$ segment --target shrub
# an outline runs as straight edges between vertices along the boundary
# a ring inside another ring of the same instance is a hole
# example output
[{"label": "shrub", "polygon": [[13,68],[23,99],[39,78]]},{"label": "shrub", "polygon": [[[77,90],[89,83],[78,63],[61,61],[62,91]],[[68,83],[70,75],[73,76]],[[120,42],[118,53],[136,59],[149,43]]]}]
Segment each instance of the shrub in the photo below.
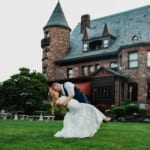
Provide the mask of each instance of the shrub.
[{"label": "shrub", "polygon": [[136,105],[134,104],[130,104],[125,106],[125,111],[126,115],[132,115],[134,113],[139,113],[139,107]]},{"label": "shrub", "polygon": [[46,115],[50,115],[51,113],[51,108],[50,104],[45,103],[43,104],[42,104],[39,110],[44,111],[43,114]]},{"label": "shrub", "polygon": [[62,120],[67,112],[67,108],[65,107],[60,107],[56,106],[55,109],[54,113],[56,121],[57,120]]},{"label": "shrub", "polygon": [[139,114],[143,116],[144,115],[146,114],[146,109],[139,109]]},{"label": "shrub", "polygon": [[116,107],[112,109],[112,112],[115,114],[116,118],[123,117],[125,116],[125,107],[123,106],[118,106],[120,107]]},{"label": "shrub", "polygon": [[106,109],[105,111],[105,115],[109,115],[108,116],[112,115],[112,110],[110,109]]},{"label": "shrub", "polygon": [[131,100],[127,99],[125,99],[123,103],[123,105],[129,105],[131,102]]}]

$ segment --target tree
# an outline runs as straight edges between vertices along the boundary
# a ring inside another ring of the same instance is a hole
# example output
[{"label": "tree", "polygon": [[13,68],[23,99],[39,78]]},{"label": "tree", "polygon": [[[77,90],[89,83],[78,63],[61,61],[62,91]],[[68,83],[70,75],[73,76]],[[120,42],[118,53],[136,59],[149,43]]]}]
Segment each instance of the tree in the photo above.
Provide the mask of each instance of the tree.
[{"label": "tree", "polygon": [[0,86],[0,107],[6,109],[10,110],[12,109],[19,110],[23,110],[25,114],[26,113],[29,113],[27,114],[33,113],[34,110],[38,110],[40,109],[42,104],[43,104],[43,100],[45,100],[47,99],[48,87],[47,81],[43,75],[43,74],[35,72],[36,71],[30,72],[31,71],[27,68],[21,68],[19,69],[20,73],[13,75],[7,80],[3,82]]}]

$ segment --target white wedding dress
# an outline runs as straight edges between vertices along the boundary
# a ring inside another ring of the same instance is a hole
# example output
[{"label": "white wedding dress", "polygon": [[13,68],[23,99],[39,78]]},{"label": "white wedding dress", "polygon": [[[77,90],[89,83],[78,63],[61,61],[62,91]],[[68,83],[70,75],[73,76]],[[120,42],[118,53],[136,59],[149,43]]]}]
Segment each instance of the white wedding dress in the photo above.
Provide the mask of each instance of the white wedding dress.
[{"label": "white wedding dress", "polygon": [[[67,107],[69,110],[66,114],[64,118],[63,124],[63,128],[54,135],[56,137],[73,138],[79,138],[92,137],[100,127],[100,123],[101,124],[103,120],[106,116],[102,113],[96,108],[92,105],[83,103],[79,103],[77,100],[73,99],[71,99],[67,106]],[[63,100],[67,97],[63,96],[59,99]]]}]

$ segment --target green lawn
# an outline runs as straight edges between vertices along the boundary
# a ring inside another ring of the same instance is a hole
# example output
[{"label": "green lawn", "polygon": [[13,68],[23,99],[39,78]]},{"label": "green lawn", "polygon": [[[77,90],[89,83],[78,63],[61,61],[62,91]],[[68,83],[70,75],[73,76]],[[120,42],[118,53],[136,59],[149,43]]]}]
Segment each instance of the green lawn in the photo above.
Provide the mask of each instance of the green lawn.
[{"label": "green lawn", "polygon": [[81,139],[77,139],[71,138],[73,139],[54,138],[53,134],[54,135],[57,130],[61,129],[62,125],[62,121],[43,122],[37,121],[24,121],[4,120],[0,120],[0,150],[148,150],[150,147],[150,124],[146,123],[116,123],[118,122],[103,123],[99,131],[95,135],[94,137],[90,138]]}]

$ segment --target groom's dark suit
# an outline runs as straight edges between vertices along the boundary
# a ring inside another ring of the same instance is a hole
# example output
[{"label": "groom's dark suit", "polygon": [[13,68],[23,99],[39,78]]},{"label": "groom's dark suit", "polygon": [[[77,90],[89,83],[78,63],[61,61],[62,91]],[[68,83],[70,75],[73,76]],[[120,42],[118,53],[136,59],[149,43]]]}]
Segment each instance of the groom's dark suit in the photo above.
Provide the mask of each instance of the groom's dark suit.
[{"label": "groom's dark suit", "polygon": [[[74,86],[74,92],[75,94],[73,98],[77,100],[81,103],[88,103],[88,99],[87,98],[83,93],[78,87]],[[63,83],[63,87],[65,94],[65,96],[68,96],[68,93],[66,88],[64,84]]]}]

